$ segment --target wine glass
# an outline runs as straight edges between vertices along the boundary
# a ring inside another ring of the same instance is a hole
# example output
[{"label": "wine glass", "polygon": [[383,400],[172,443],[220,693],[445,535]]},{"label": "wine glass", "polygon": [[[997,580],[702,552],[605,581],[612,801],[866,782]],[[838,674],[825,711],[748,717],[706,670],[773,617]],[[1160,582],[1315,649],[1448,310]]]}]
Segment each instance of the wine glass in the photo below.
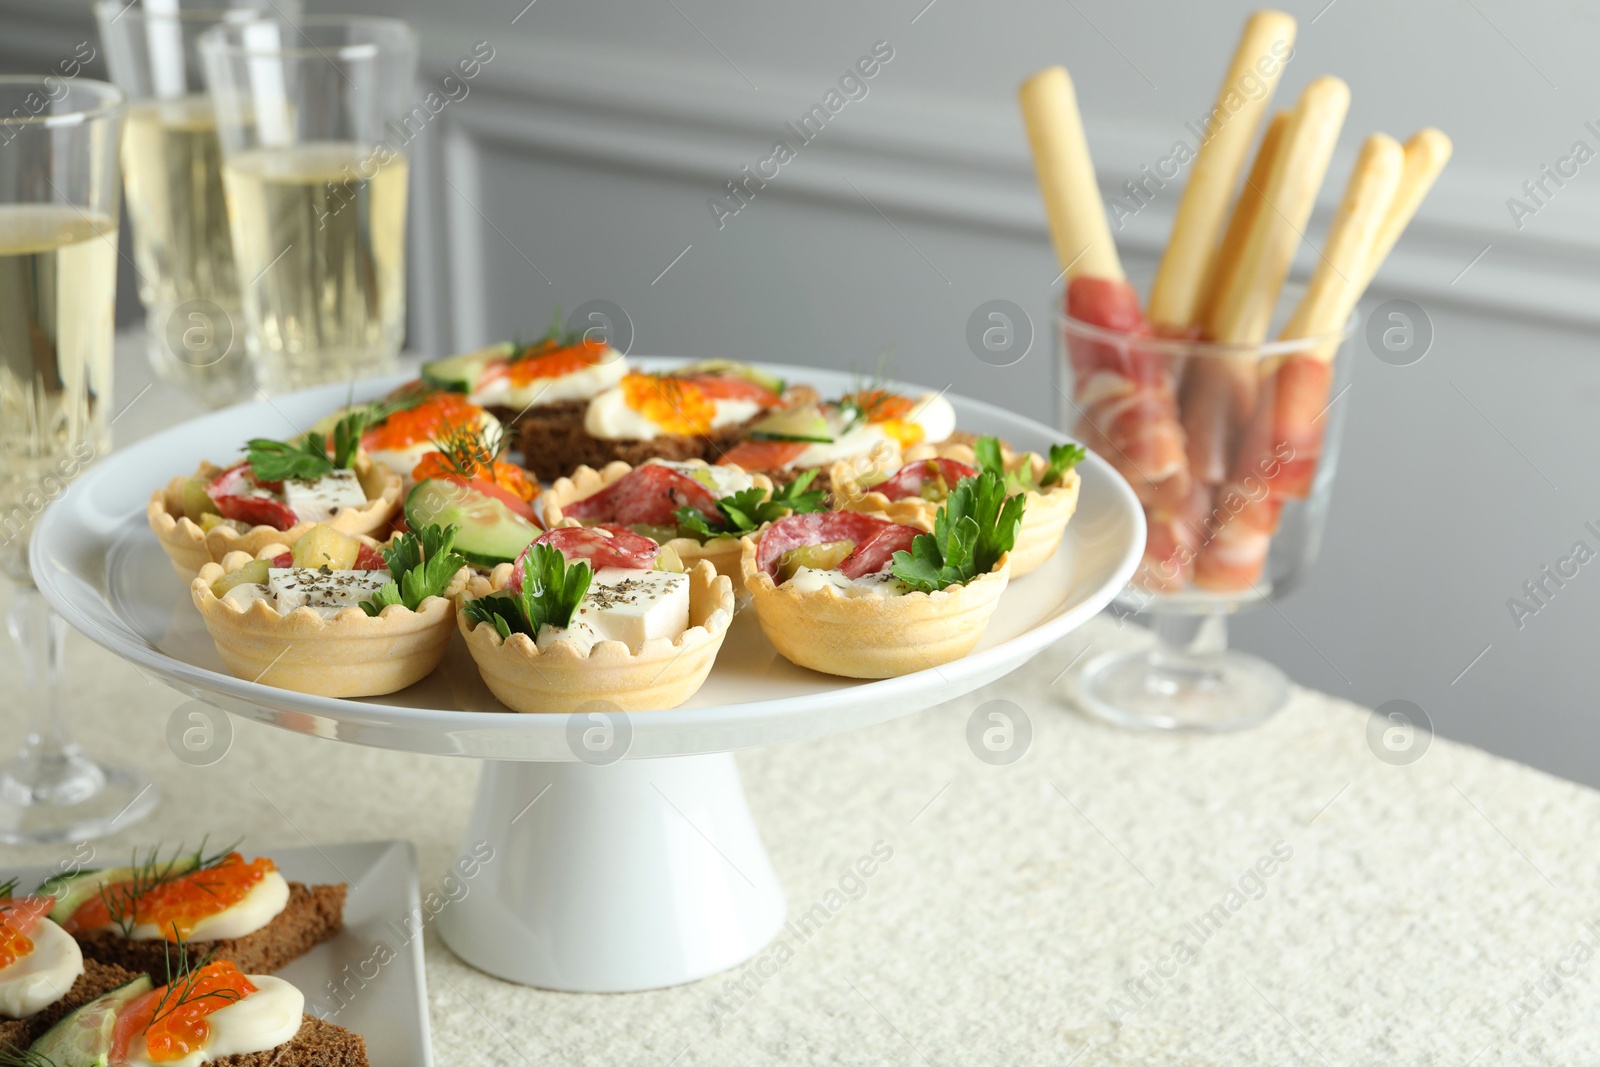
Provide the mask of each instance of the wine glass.
[{"label": "wine glass", "polygon": [[24,661],[29,719],[21,750],[0,775],[0,842],[25,843],[88,839],[125,827],[152,811],[158,795],[151,781],[135,771],[97,765],[72,739],[62,719],[59,690],[67,625],[48,608],[30,578],[27,555],[32,521],[81,469],[109,449],[119,198],[118,146],[124,107],[124,96],[111,85],[81,78],[71,75],[0,77],[0,568],[16,585],[6,625]]},{"label": "wine glass", "polygon": [[[1333,335],[1233,345],[1116,333],[1072,317],[1063,310],[1057,315],[1062,423],[1126,477],[1144,504],[1148,530],[1146,553],[1138,573],[1113,604],[1118,616],[1147,615],[1158,640],[1148,650],[1108,652],[1087,661],[1075,680],[1077,704],[1096,716],[1126,727],[1228,731],[1260,723],[1287,703],[1290,684],[1281,670],[1264,660],[1227,648],[1227,618],[1281,598],[1299,582],[1318,554],[1334,478],[1349,367],[1343,352],[1355,319]],[[1305,289],[1293,284],[1283,286],[1270,336],[1277,336]]]},{"label": "wine glass", "polygon": [[139,294],[146,311],[146,351],[153,370],[163,379],[213,407],[227,406],[252,395],[253,381],[243,342],[240,291],[222,186],[220,150],[214,108],[205,88],[196,42],[201,32],[218,23],[245,21],[278,7],[296,15],[299,5],[288,0],[234,0],[226,5],[173,0],[98,0],[95,11],[112,81],[129,97],[122,142],[122,166]]}]

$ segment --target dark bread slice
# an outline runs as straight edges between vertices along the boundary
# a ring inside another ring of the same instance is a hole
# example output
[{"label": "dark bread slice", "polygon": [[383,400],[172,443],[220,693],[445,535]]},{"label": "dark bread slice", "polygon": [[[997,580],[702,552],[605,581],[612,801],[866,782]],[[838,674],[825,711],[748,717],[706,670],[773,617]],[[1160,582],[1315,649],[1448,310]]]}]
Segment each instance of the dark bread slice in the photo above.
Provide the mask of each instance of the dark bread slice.
[{"label": "dark bread slice", "polygon": [[607,463],[620,460],[636,467],[652,458],[678,462],[698,459],[713,463],[744,436],[747,424],[718,429],[705,436],[662,435],[648,440],[611,440],[592,437],[584,428],[581,416],[575,422],[532,413],[520,423],[520,444],[523,465],[544,482],[571,475],[582,464],[600,471]]},{"label": "dark bread slice", "polygon": [[589,404],[588,400],[579,399],[552,402],[548,404],[537,404],[523,408],[496,405],[485,409],[503,425],[509,427],[518,426],[527,419],[535,416],[552,422],[561,421],[574,422],[581,426]]},{"label": "dark bread slice", "polygon": [[24,1020],[8,1020],[0,1023],[0,1049],[7,1042],[18,1048],[26,1048],[70,1012],[90,1001],[137,978],[142,972],[135,972],[116,965],[103,963],[85,958],[83,972],[60,1000]]},{"label": "dark bread slice", "polygon": [[[342,913],[348,886],[344,884],[309,886],[290,881],[290,897],[283,911],[262,929],[236,939],[186,942],[183,948],[194,967],[210,952],[213,960],[231,961],[245,974],[272,974],[320,943],[334,937],[343,927]],[[86,958],[119,965],[134,971],[160,977],[168,973],[168,952],[178,948],[164,940],[129,940],[113,927],[75,935]]]},{"label": "dark bread slice", "polygon": [[363,1037],[336,1025],[306,1014],[300,1029],[290,1041],[271,1050],[227,1056],[211,1061],[218,1067],[370,1067]]}]

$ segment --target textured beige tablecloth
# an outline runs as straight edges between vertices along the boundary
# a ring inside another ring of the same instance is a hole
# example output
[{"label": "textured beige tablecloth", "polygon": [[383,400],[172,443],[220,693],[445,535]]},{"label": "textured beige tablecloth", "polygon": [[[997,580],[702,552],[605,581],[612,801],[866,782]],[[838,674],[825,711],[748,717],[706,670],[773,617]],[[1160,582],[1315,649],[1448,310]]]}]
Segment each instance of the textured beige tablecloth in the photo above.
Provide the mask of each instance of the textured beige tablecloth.
[{"label": "textured beige tablecloth", "polygon": [[[739,756],[752,807],[797,916],[838,886],[843,869],[881,840],[894,854],[773,976],[730,994],[729,975],[658,993],[604,996],[550,994],[503,983],[464,966],[430,934],[426,949],[435,1050],[438,1064],[1069,1064],[1475,1064],[1600,1062],[1599,923],[1594,842],[1600,799],[1591,791],[1438,739],[1414,766],[1388,766],[1367,747],[1365,711],[1306,691],[1280,717],[1246,735],[1202,738],[1143,736],[1095,725],[1066,709],[1056,675],[1090,641],[1098,651],[1138,637],[1102,619],[990,690],[873,729]],[[240,722],[231,753],[210,769],[182,765],[165,746],[166,717],[183,699],[75,635],[69,689],[78,731],[93,749],[153,771],[166,795],[154,819],[100,847],[111,857],[135,843],[246,836],[251,847],[401,837],[418,845],[425,888],[449,863],[473,794],[474,763],[362,749]],[[1011,699],[1029,715],[1035,735],[1023,760],[1001,768],[980,763],[966,744],[966,720],[980,702]],[[7,862],[53,862],[61,849],[5,849]],[[9,704],[0,719],[8,749],[20,723]],[[12,690],[16,666],[5,663],[0,692]]]}]

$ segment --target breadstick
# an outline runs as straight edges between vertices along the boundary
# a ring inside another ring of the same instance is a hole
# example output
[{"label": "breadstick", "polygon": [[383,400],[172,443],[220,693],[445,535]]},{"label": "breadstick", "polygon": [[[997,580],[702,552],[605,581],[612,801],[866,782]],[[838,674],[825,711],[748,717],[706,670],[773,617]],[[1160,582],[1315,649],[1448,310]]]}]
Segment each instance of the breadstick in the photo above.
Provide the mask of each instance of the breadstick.
[{"label": "breadstick", "polygon": [[1349,87],[1337,77],[1323,76],[1312,81],[1303,92],[1282,136],[1282,145],[1263,193],[1258,225],[1252,226],[1239,254],[1238,266],[1218,295],[1209,315],[1216,338],[1256,344],[1265,336],[1282,285],[1310,215],[1349,105]]},{"label": "breadstick", "polygon": [[1453,148],[1450,138],[1436,128],[1425,128],[1412,136],[1405,144],[1405,161],[1399,185],[1358,286],[1357,300],[1369,284],[1411,220],[1452,154]]},{"label": "breadstick", "polygon": [[1211,274],[1210,289],[1204,305],[1198,310],[1207,337],[1219,341],[1236,341],[1238,338],[1218,336],[1216,330],[1219,325],[1209,314],[1220,292],[1230,285],[1240,265],[1240,255],[1253,227],[1259,224],[1263,193],[1270,180],[1271,172],[1282,145],[1282,136],[1288,124],[1291,112],[1284,110],[1274,115],[1267,127],[1243,188],[1240,192],[1215,259]]},{"label": "breadstick", "polygon": [[1107,222],[1072,83],[1066,70],[1060,66],[1043,69],[1027,79],[1019,89],[1019,98],[1055,248],[1068,281],[1080,275],[1119,281],[1126,279]]},{"label": "breadstick", "polygon": [[[1330,226],[1328,239],[1305,293],[1280,335],[1284,340],[1333,334],[1343,327],[1362,292],[1376,245],[1385,231],[1406,162],[1406,154],[1398,142],[1382,133],[1371,135],[1364,144],[1344,190],[1343,197]],[[1318,346],[1320,358],[1331,358],[1337,344]]]},{"label": "breadstick", "polygon": [[[1200,319],[1201,305],[1216,258],[1218,236],[1250,144],[1268,108],[1295,37],[1296,20],[1281,11],[1263,10],[1252,15],[1246,24],[1211,114],[1220,121],[1199,147],[1190,177],[1179,202],[1173,228],[1153,285],[1147,311],[1153,325],[1180,333]],[[1257,97],[1248,96],[1243,87],[1253,81],[1263,87]],[[1260,73],[1269,60],[1272,74]],[[1244,102],[1235,109],[1228,105],[1240,100]]]}]

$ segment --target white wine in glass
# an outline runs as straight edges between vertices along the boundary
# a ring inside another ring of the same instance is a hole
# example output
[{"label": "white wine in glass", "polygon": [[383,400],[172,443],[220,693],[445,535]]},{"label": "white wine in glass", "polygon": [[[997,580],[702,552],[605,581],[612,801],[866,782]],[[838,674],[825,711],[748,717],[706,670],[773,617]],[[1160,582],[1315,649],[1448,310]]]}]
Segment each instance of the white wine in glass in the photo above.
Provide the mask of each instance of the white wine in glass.
[{"label": "white wine in glass", "polygon": [[23,710],[27,720],[19,753],[0,769],[0,842],[19,843],[84,840],[124,829],[154,809],[158,794],[153,784],[138,772],[97,764],[70,738],[63,721],[60,693],[66,627],[33,585],[28,566],[29,535],[38,516],[83,467],[109,447],[120,188],[118,148],[125,97],[111,85],[79,78],[0,76],[0,568],[15,584],[6,614],[7,628],[21,655],[27,684],[7,694],[4,711]]},{"label": "white wine in glass", "polygon": [[321,382],[357,379],[384,372],[403,341],[405,309],[404,245],[408,167],[399,156],[380,164],[372,152],[350,143],[313,142],[286,148],[248,150],[229,157],[224,166],[238,267],[245,280],[246,313],[254,327],[250,333],[251,354],[275,388],[297,388]]},{"label": "white wine in glass", "polygon": [[242,326],[240,295],[223,191],[220,151],[213,107],[205,95],[190,95],[175,99],[146,101],[128,107],[121,154],[140,296],[145,307],[152,358],[162,375],[209,403],[225,404],[242,398],[250,389],[250,372],[241,350],[228,352]]}]

